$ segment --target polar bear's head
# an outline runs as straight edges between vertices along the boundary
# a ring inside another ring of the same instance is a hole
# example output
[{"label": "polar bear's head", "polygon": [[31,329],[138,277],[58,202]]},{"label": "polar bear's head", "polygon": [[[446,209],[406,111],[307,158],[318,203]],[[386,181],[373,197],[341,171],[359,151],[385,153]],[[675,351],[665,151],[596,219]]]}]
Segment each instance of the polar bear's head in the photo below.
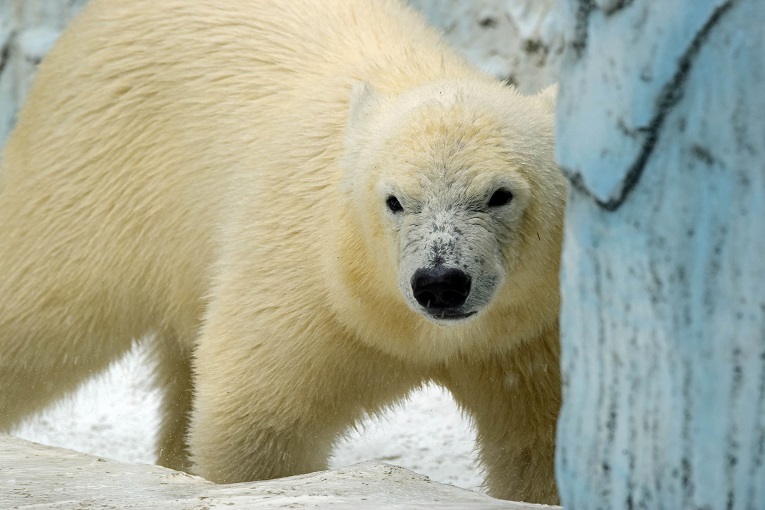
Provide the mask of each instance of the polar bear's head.
[{"label": "polar bear's head", "polygon": [[535,286],[550,286],[550,279],[557,280],[561,214],[565,196],[565,183],[553,160],[553,90],[534,97],[522,97],[511,88],[488,82],[437,82],[394,97],[381,94],[367,84],[357,84],[352,93],[345,162],[347,197],[370,252],[375,254],[380,291],[395,294],[415,313],[438,326],[461,326],[469,324],[494,307],[522,303]]}]

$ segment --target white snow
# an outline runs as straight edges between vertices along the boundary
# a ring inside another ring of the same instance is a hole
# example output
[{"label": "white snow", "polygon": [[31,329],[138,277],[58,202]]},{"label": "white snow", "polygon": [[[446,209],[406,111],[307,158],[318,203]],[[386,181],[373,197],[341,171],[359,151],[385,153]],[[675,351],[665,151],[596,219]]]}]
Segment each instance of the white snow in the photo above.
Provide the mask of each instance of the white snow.
[{"label": "white snow", "polygon": [[[60,402],[16,431],[13,435],[44,444],[64,447],[86,453],[132,463],[153,463],[155,434],[158,424],[159,392],[150,387],[151,364],[139,346],[104,374],[87,383],[72,397]],[[476,491],[482,482],[482,476],[477,466],[474,448],[475,433],[469,421],[463,417],[449,394],[437,386],[429,386],[417,392],[403,405],[389,412],[380,419],[367,418],[361,431],[350,431],[349,436],[338,445],[330,464],[333,469],[369,460],[379,460],[407,468],[441,482]]]}]

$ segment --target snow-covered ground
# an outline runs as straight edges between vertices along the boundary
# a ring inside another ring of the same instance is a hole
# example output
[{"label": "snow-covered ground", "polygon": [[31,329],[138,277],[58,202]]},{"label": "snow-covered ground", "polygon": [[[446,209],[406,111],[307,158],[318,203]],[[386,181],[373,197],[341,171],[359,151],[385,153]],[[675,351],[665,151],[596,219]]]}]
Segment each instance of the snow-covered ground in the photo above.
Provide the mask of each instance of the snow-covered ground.
[{"label": "snow-covered ground", "polygon": [[[105,374],[91,381],[72,397],[61,402],[19,429],[13,435],[48,445],[59,446],[127,462],[153,463],[155,434],[158,422],[158,393],[149,387],[150,365],[141,349],[137,348]],[[403,405],[389,412],[380,419],[367,418],[361,430],[352,432],[338,445],[330,465],[336,468],[367,460],[380,460],[401,466],[425,475],[436,481],[474,490],[479,488],[482,477],[477,467],[474,446],[475,435],[471,425],[460,413],[450,395],[437,387],[429,386],[416,393]]]}]

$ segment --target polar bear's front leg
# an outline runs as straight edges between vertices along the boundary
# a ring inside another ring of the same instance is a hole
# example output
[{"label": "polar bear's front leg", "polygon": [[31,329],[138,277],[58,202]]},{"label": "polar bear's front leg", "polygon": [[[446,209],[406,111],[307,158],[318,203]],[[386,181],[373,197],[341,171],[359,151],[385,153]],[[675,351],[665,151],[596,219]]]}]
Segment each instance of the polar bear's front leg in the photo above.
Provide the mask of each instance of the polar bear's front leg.
[{"label": "polar bear's front leg", "polygon": [[482,360],[474,358],[455,360],[450,363],[441,382],[451,391],[456,400],[475,420],[480,461],[486,472],[486,485],[490,495],[500,498],[538,503],[558,504],[558,497],[554,476],[554,459],[556,424],[560,403],[560,373],[557,358],[557,333],[517,346],[503,358],[493,357]]},{"label": "polar bear's front leg", "polygon": [[[301,317],[276,317],[264,310],[251,312],[249,319],[226,317],[212,318],[202,337],[195,356],[195,396],[190,439],[190,445],[196,473],[212,481],[226,483],[282,477],[326,469],[332,446],[340,434],[368,411],[374,411],[404,395],[421,380],[399,363],[357,343],[331,321],[328,314],[313,315],[308,311]],[[237,331],[231,324],[245,325]]]}]

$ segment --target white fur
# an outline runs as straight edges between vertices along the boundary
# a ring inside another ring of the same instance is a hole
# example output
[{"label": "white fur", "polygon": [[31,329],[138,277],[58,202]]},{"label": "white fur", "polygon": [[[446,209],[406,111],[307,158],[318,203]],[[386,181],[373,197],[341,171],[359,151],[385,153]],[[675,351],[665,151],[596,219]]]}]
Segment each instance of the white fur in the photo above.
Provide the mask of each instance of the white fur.
[{"label": "white fur", "polygon": [[[548,96],[525,98],[464,63],[411,10],[392,0],[296,0],[282,1],[92,0],[44,61],[2,158],[0,192],[0,429],[8,430],[126,352],[137,337],[154,334],[158,384],[167,392],[158,461],[223,483],[323,470],[334,440],[366,412],[376,412],[428,379],[448,387],[477,424],[479,445],[492,495],[547,502],[556,501],[552,462],[560,383],[557,367],[558,263],[565,184],[553,161],[552,102]],[[415,307],[406,284],[417,267],[430,263],[427,252],[437,243],[453,244],[443,257],[472,273],[476,285],[468,305],[477,315],[447,326]],[[479,207],[497,186],[511,187],[515,198],[506,208],[489,211]],[[396,221],[386,214],[385,198],[394,189],[410,209]],[[531,361],[546,363],[556,369],[523,377]],[[503,388],[504,373],[521,373],[512,388]]]}]

